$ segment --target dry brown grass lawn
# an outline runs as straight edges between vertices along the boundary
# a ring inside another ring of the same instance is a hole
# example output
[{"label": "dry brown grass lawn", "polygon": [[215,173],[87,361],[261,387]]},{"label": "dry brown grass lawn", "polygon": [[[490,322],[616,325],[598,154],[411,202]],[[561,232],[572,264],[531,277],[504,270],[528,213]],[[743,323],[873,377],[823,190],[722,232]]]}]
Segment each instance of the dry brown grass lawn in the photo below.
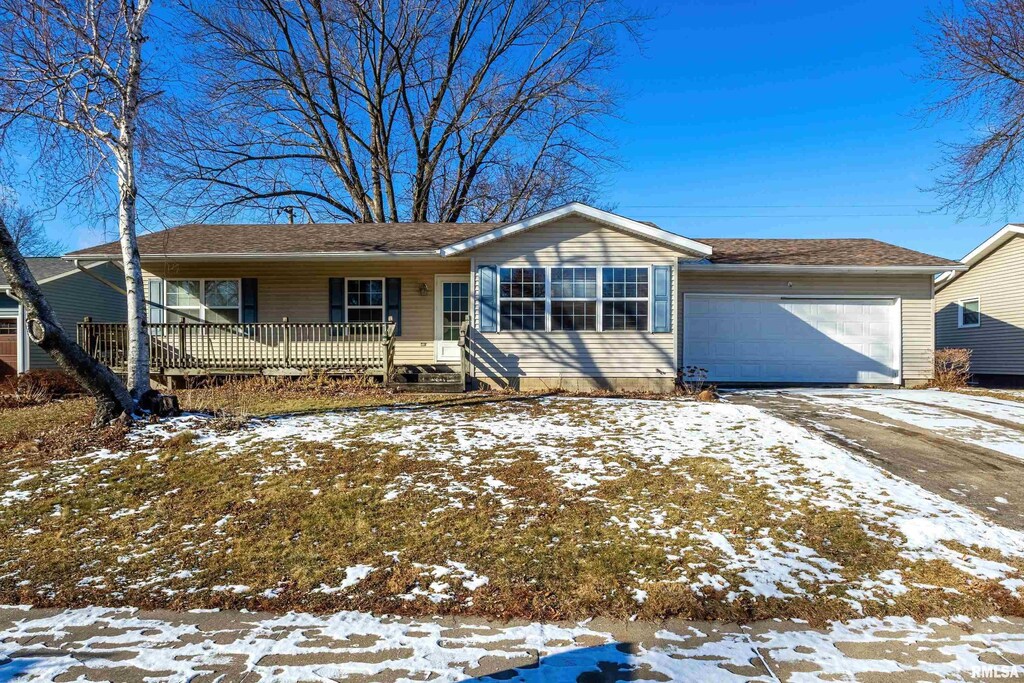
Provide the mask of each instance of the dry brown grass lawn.
[{"label": "dry brown grass lawn", "polygon": [[[326,389],[318,395],[297,391],[240,399],[236,388],[182,391],[186,406],[253,415],[310,412],[309,430],[318,429],[317,412],[328,409],[344,424],[333,437],[312,440],[273,432],[295,421],[267,421],[255,432],[233,419],[198,421],[192,428],[142,440],[107,431],[96,440],[97,455],[82,439],[91,411],[84,400],[0,413],[0,445],[4,446],[0,491],[0,603],[72,606],[95,604],[185,609],[219,607],[279,610],[357,609],[408,614],[459,613],[509,618],[580,618],[596,615],[746,620],[773,616],[819,620],[867,615],[1024,614],[1024,605],[995,581],[978,580],[946,562],[908,560],[896,548],[897,531],[852,509],[825,509],[807,495],[790,501],[752,472],[731,465],[717,453],[693,453],[669,463],[642,460],[630,446],[630,429],[593,430],[596,412],[591,403],[510,396],[416,397]],[[751,581],[748,567],[737,567],[711,534],[727,536],[738,555],[794,558],[793,582],[781,597],[736,590]],[[560,451],[557,455],[516,438],[487,438],[482,425],[535,424]],[[863,601],[858,612],[846,590],[899,571],[906,589],[884,599]],[[793,487],[815,488],[792,453],[781,447],[772,456],[791,471]],[[723,450],[745,448],[740,425],[723,432]]]}]

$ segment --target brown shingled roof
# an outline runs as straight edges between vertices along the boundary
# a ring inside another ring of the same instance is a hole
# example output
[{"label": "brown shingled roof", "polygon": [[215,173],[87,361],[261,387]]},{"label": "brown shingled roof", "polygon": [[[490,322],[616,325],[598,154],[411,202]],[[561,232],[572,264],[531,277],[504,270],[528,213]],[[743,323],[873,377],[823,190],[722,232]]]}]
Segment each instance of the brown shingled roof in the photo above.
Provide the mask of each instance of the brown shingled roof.
[{"label": "brown shingled roof", "polygon": [[[374,252],[388,253],[403,252],[432,252],[444,246],[470,238],[498,227],[499,223],[396,223],[376,224],[320,223],[316,224],[189,224],[138,237],[139,249],[143,256],[198,254],[266,254]],[[120,255],[120,248],[117,242],[72,252],[70,256]]]},{"label": "brown shingled roof", "polygon": [[693,238],[712,247],[711,263],[727,264],[768,265],[836,266],[955,266],[959,263],[872,239],[799,239]]},{"label": "brown shingled roof", "polygon": [[[138,237],[142,256],[189,255],[330,254],[360,252],[398,253],[403,252],[434,252],[441,248],[487,232],[503,224],[497,223],[403,223],[369,224],[332,223],[322,224],[189,224]],[[871,239],[775,239],[707,238],[695,240],[713,247],[710,262],[724,264],[828,266],[946,266],[958,263]],[[115,242],[73,252],[68,256],[120,256],[120,246]]]}]

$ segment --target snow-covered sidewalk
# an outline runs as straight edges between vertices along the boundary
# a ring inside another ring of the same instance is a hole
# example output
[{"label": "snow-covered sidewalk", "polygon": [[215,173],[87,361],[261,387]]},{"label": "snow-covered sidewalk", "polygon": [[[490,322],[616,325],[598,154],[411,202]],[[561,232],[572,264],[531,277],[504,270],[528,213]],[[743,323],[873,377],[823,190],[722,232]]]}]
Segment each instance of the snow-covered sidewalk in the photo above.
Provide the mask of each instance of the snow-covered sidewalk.
[{"label": "snow-covered sidewalk", "polygon": [[970,680],[985,677],[1024,676],[1024,620],[953,618],[916,622],[909,618],[865,619],[816,630],[802,623],[774,621],[744,625],[682,621],[661,623],[592,621],[584,624],[503,624],[449,619],[407,620],[347,612],[324,616],[293,614],[274,616],[240,612],[154,613],[96,608],[62,611],[11,608],[0,608],[0,680],[48,681],[65,680],[132,680],[165,681],[219,680],[272,681],[542,681],[550,683],[584,680],[763,681],[860,680],[861,676],[888,674],[884,680]]}]

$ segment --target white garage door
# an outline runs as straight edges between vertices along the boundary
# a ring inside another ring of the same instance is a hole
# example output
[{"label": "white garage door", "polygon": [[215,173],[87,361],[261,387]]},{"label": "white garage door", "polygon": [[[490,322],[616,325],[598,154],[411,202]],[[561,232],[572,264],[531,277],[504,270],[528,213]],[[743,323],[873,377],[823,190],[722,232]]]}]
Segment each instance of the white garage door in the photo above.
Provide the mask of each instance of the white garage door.
[{"label": "white garage door", "polygon": [[897,301],[889,299],[798,298],[790,297],[687,295],[684,300],[683,365],[707,369],[709,380],[719,382],[812,383],[893,383],[899,381],[900,320]]}]

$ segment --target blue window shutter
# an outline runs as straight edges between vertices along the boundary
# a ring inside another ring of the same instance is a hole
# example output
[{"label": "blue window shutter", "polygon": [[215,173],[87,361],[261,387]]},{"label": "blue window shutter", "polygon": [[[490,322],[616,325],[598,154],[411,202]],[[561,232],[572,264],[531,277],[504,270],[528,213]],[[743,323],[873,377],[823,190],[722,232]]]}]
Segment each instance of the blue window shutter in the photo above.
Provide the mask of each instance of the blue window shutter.
[{"label": "blue window shutter", "polygon": [[329,278],[329,314],[331,323],[345,323],[345,278]]},{"label": "blue window shutter", "polygon": [[653,266],[653,278],[654,282],[653,293],[653,319],[652,331],[656,333],[664,333],[671,332],[671,280],[672,268],[668,266]]},{"label": "blue window shutter", "polygon": [[479,307],[480,308],[478,329],[482,332],[497,332],[497,321],[498,317],[497,304],[497,268],[493,265],[483,265],[478,267]]},{"label": "blue window shutter", "polygon": [[150,280],[148,285],[150,306],[148,319],[151,324],[162,324],[165,320],[165,313],[163,308],[164,302],[164,284],[162,279],[155,278]]},{"label": "blue window shutter", "polygon": [[386,311],[385,320],[389,317],[393,318],[396,325],[395,330],[396,336],[400,336],[402,332],[401,319],[401,278],[386,278],[385,283],[385,295]]},{"label": "blue window shutter", "polygon": [[258,323],[258,282],[256,278],[241,278],[241,285],[242,317],[241,323]]}]

